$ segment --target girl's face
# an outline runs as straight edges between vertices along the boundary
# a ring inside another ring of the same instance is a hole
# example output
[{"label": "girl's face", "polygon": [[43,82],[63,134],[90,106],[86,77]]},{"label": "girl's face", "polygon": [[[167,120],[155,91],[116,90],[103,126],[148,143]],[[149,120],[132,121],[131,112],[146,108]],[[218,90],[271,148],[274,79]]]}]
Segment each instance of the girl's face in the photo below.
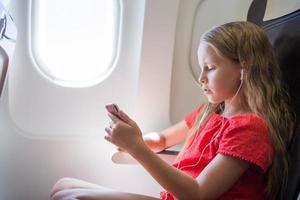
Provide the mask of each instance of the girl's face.
[{"label": "girl's face", "polygon": [[198,51],[198,58],[201,69],[201,73],[198,80],[202,87],[204,93],[207,97],[209,102],[214,104],[224,102],[231,99],[236,93],[240,84],[241,72],[241,68],[240,64],[229,59],[223,56],[211,45],[207,43],[201,42]]}]

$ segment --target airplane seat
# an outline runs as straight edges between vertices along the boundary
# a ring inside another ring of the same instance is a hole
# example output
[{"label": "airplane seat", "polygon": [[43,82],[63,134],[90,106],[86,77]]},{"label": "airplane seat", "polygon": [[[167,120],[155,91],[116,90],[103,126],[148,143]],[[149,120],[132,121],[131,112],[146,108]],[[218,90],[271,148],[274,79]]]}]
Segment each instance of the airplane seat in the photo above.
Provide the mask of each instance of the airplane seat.
[{"label": "airplane seat", "polygon": [[17,31],[15,24],[12,19],[12,18],[1,2],[0,3],[0,98],[2,93],[2,92],[8,72],[9,61],[11,60],[15,46],[16,43]]},{"label": "airplane seat", "polygon": [[282,71],[283,78],[291,99],[291,106],[295,115],[295,129],[292,140],[288,150],[290,157],[290,164],[287,189],[285,192],[285,198],[289,200],[300,199],[300,142],[300,90],[300,17],[300,9],[280,17],[265,21],[263,19],[267,6],[267,0],[253,0],[248,11],[247,20],[252,22],[258,25],[264,29],[270,41],[273,46],[280,66]]}]

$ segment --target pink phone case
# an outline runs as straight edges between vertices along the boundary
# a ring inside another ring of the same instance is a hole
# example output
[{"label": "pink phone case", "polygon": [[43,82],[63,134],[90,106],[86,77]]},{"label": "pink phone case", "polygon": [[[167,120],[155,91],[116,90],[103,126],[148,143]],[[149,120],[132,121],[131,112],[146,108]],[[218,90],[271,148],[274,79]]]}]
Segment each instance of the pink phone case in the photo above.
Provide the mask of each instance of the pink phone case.
[{"label": "pink phone case", "polygon": [[106,107],[106,108],[108,112],[114,115],[119,118],[120,118],[119,113],[120,110],[119,109],[117,105],[115,104],[109,104],[104,106]]}]

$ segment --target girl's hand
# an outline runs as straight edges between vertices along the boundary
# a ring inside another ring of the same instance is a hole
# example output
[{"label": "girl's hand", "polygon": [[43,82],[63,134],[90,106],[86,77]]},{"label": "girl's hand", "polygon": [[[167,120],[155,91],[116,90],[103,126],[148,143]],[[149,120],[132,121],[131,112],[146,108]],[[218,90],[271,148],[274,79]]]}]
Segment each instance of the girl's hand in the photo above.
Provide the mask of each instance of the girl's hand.
[{"label": "girl's hand", "polygon": [[127,115],[122,111],[120,111],[120,115],[121,119],[109,113],[108,114],[111,119],[111,121],[109,127],[106,127],[105,130],[107,134],[104,138],[108,141],[117,146],[121,149],[126,151],[131,154],[137,151],[144,146],[146,146],[143,140],[141,131],[135,121],[134,121]]}]

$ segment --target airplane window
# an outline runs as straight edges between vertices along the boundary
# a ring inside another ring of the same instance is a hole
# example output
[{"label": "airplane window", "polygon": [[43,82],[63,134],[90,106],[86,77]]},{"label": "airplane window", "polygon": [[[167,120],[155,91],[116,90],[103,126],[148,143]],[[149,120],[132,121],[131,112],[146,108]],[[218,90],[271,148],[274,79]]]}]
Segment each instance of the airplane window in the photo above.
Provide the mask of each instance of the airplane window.
[{"label": "airplane window", "polygon": [[120,20],[121,14],[121,0],[83,0],[53,0],[49,1],[35,0],[32,5],[32,49],[34,57],[43,74],[55,81],[62,84],[77,85],[81,86],[86,83],[95,82],[97,83],[105,78],[112,69],[117,57]]}]

